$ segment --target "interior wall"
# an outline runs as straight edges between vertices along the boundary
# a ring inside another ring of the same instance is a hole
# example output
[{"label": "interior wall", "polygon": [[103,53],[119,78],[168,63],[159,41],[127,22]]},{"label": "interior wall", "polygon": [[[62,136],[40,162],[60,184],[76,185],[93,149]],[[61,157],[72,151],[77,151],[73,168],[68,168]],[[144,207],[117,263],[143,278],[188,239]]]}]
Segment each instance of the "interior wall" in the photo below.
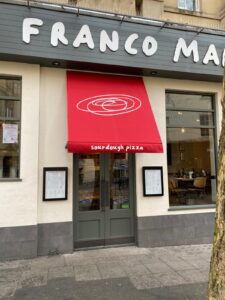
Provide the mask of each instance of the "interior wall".
[{"label": "interior wall", "polygon": [[199,172],[203,169],[208,173],[212,172],[211,168],[211,164],[209,152],[206,150],[210,148],[210,144],[208,141],[196,143],[198,142],[194,141],[193,143],[184,142],[184,150],[181,151],[179,148],[179,143],[172,143],[171,148],[171,165],[168,165],[168,172],[171,174],[175,174],[179,171],[183,169],[188,169],[190,172],[193,168],[195,172]]}]

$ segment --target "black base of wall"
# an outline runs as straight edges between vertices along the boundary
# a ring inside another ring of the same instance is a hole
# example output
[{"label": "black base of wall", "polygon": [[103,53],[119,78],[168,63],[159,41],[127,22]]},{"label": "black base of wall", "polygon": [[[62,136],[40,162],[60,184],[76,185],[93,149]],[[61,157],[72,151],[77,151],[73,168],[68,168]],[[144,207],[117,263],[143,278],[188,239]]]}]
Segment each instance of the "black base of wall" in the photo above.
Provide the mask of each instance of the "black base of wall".
[{"label": "black base of wall", "polygon": [[33,225],[34,226],[24,226],[14,227],[0,228],[0,260],[8,260],[17,259],[32,258],[37,256],[37,226]]},{"label": "black base of wall", "polygon": [[[58,223],[39,224],[31,226],[27,226],[0,228],[0,260],[5,260],[31,258],[43,255],[50,255],[64,253],[69,253],[73,252],[73,222],[62,222]],[[143,247],[153,247],[211,243],[213,239],[214,223],[215,213],[202,213],[200,214],[191,214],[162,216],[144,217],[137,218],[137,236],[138,246]]]},{"label": "black base of wall", "polygon": [[200,213],[195,214],[190,214],[158,216],[145,217],[141,217],[137,218],[137,234],[138,246],[143,247],[154,247],[171,246],[197,244],[203,244],[212,243],[213,239],[214,226],[215,218],[215,213]]},{"label": "black base of wall", "polygon": [[64,253],[68,253],[73,252],[73,223],[71,222],[61,222],[59,223],[38,224],[38,245],[37,254],[40,255],[50,255]]},{"label": "black base of wall", "polygon": [[59,223],[40,224],[36,225],[0,228],[0,260],[6,260],[21,259],[32,258],[43,255],[50,255],[64,253],[69,253],[73,251],[73,222],[61,222]]}]

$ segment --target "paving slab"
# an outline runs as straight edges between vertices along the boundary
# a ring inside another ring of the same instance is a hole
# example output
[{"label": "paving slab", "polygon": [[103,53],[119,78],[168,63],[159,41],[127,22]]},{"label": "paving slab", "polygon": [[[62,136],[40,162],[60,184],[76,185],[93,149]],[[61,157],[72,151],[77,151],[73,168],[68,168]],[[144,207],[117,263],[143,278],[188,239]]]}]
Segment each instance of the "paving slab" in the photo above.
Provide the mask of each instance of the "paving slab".
[{"label": "paving slab", "polygon": [[21,276],[21,277],[18,281],[18,288],[29,287],[41,286],[46,284],[47,282],[47,271],[48,270],[44,269],[41,271],[24,271]]},{"label": "paving slab", "polygon": [[154,274],[155,273],[166,273],[170,271],[171,271],[171,267],[167,264],[165,262],[158,260],[156,260],[150,263],[149,261],[145,266],[150,270],[150,272]]},{"label": "paving slab", "polygon": [[57,267],[49,268],[47,276],[48,278],[48,280],[55,278],[72,277],[74,276],[74,267],[72,266],[60,266],[62,267]]},{"label": "paving slab", "polygon": [[127,275],[125,271],[119,264],[107,263],[99,263],[97,266],[98,269],[100,273],[102,279],[103,278],[105,279],[110,278],[115,278],[126,277]]},{"label": "paving slab", "polygon": [[3,299],[6,300],[47,300],[91,300],[95,299],[102,300],[176,300],[206,300],[207,284],[189,284],[177,286],[165,287],[160,287],[148,289],[136,289],[131,282],[131,281],[126,278],[111,279],[91,281],[87,284],[86,282],[76,282],[69,278],[58,278],[49,281],[45,287],[37,287],[24,289],[16,292],[14,297]]},{"label": "paving slab", "polygon": [[187,282],[184,278],[174,271],[169,271],[171,272],[163,273],[154,274],[155,278],[161,283],[161,286],[172,286],[186,284]]},{"label": "paving slab", "polygon": [[84,281],[97,280],[101,279],[101,276],[96,265],[79,265],[75,267],[74,266],[75,280],[78,281]]},{"label": "paving slab", "polygon": [[211,245],[190,245],[186,246],[182,246],[155,248],[139,248],[134,246],[97,249],[85,251],[76,251],[71,254],[41,257],[33,259],[4,262],[0,262],[0,299],[9,300],[54,300],[92,300],[96,298],[98,300],[140,300],[171,300],[205,300],[206,296],[210,257],[211,253]]}]

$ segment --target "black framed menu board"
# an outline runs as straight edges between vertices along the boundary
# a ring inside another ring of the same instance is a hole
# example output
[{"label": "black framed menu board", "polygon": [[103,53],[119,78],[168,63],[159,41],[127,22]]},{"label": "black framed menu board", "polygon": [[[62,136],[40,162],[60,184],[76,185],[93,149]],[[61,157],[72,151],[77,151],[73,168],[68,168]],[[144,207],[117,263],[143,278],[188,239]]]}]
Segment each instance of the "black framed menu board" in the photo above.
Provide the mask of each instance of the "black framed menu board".
[{"label": "black framed menu board", "polygon": [[164,194],[163,183],[163,171],[162,167],[143,167],[143,195],[146,196],[161,196]]},{"label": "black framed menu board", "polygon": [[49,167],[43,169],[43,200],[45,201],[58,200],[65,200],[67,199],[67,195],[68,175],[68,168],[66,167]]}]

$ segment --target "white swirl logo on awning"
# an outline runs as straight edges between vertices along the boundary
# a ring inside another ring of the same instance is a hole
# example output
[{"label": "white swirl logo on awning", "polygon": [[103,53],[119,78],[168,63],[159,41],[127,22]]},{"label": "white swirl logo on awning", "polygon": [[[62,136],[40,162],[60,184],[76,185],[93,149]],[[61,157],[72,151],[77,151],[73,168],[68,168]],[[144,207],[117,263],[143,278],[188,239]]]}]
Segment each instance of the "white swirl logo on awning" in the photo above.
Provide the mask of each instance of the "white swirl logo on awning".
[{"label": "white swirl logo on awning", "polygon": [[113,116],[130,113],[137,110],[141,107],[141,100],[138,98],[133,96],[121,94],[107,94],[105,95],[100,95],[87,98],[78,102],[76,106],[78,110],[91,113],[96,115],[105,116]]}]

